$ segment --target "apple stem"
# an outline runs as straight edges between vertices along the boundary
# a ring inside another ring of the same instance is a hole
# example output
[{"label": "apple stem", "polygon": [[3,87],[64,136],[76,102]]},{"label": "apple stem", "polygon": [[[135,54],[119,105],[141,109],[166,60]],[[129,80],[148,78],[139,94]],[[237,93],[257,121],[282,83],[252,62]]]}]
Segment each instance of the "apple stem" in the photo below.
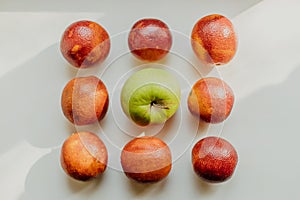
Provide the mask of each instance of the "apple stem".
[{"label": "apple stem", "polygon": [[152,103],[151,101],[151,106],[152,106],[162,109],[169,109],[169,107],[164,105],[158,104],[154,101]]}]

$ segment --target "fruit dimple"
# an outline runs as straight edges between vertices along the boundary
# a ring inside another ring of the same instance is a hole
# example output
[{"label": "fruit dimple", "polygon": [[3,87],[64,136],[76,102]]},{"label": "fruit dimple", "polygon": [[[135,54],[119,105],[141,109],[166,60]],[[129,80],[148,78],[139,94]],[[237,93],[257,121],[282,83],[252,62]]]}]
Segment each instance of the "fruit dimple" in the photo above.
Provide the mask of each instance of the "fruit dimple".
[{"label": "fruit dimple", "polygon": [[160,101],[155,100],[151,102],[150,105],[152,107],[154,107],[160,109],[169,109],[169,106],[167,105],[162,104],[164,103],[159,103]]}]

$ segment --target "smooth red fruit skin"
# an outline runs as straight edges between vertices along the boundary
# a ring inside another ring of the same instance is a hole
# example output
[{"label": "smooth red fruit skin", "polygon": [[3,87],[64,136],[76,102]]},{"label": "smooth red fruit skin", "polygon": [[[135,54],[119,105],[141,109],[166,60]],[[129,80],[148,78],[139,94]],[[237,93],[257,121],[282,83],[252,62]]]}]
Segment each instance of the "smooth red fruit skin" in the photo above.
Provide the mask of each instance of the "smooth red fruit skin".
[{"label": "smooth red fruit skin", "polygon": [[85,181],[90,180],[88,179],[94,178],[101,174],[106,170],[108,158],[108,153],[105,145],[102,141],[96,134],[89,132],[78,132],[72,134],[64,143],[61,149],[61,158],[60,156],[61,165],[65,172],[72,177],[78,180]]},{"label": "smooth red fruit skin", "polygon": [[237,36],[233,27],[233,25],[229,19],[221,15],[217,14],[213,14],[202,18],[194,25],[191,36],[191,41],[192,47],[197,57],[206,64],[210,64],[221,65],[228,63],[234,56],[237,50]]},{"label": "smooth red fruit skin", "polygon": [[109,35],[105,29],[96,22],[88,21],[79,21],[72,24],[64,31],[60,44],[60,49],[62,54],[67,61],[72,65],[78,68],[86,68],[91,66],[97,63],[103,62],[108,55],[110,50],[110,40]]},{"label": "smooth red fruit skin", "polygon": [[207,181],[212,182],[223,182],[229,179],[233,174],[235,170],[238,161],[238,157],[237,153],[235,149],[229,142],[224,139],[217,137],[206,137],[197,142],[193,148],[192,153],[192,162],[193,168],[196,174],[200,177]]},{"label": "smooth red fruit skin", "polygon": [[160,20],[156,19],[143,19],[136,22],[131,29],[129,34],[128,41],[129,48],[133,55],[142,60],[150,61],[154,61],[159,60],[166,56],[170,49],[172,45],[172,36],[170,31],[168,27],[165,23]]},{"label": "smooth red fruit skin", "polygon": [[190,111],[193,115],[198,117],[204,121],[210,123],[220,123],[224,121],[230,114],[233,107],[234,101],[234,95],[232,90],[227,83],[222,80],[218,78],[212,77],[204,78],[199,80],[194,84],[190,93],[188,97],[188,107]]},{"label": "smooth red fruit skin", "polygon": [[109,95],[105,85],[101,80],[94,76],[90,76],[86,77],[77,77],[69,81],[64,88],[62,93],[61,100],[61,105],[63,113],[68,120],[72,123],[76,125],[86,125],[94,123],[104,118],[107,112],[109,103]]},{"label": "smooth red fruit skin", "polygon": [[124,172],[127,177],[136,181],[144,183],[149,182],[157,182],[161,180],[166,177],[169,173],[171,169],[172,165],[172,159],[171,152],[169,148],[166,143],[159,139],[154,137],[150,137],[144,136],[145,137],[136,138],[127,143],[124,147],[121,154],[121,164]]}]

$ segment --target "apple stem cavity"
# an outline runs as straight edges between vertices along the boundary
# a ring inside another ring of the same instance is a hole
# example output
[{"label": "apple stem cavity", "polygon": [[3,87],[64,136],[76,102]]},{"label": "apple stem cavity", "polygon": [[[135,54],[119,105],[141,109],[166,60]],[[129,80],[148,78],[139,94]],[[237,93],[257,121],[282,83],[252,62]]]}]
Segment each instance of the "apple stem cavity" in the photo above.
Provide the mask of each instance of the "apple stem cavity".
[{"label": "apple stem cavity", "polygon": [[152,101],[150,105],[151,105],[151,108],[153,106],[157,108],[164,109],[169,109],[169,107],[165,105],[158,104],[156,101]]}]

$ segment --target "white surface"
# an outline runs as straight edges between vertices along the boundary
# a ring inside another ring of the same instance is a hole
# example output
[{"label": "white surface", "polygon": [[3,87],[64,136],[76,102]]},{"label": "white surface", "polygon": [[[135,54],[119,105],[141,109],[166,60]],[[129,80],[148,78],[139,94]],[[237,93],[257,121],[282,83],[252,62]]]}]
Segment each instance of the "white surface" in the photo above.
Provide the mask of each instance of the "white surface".
[{"label": "white surface", "polygon": [[[208,185],[199,180],[192,171],[190,159],[190,146],[176,161],[168,178],[158,184],[148,185],[141,185],[130,182],[122,173],[114,169],[119,159],[118,151],[111,151],[109,161],[111,166],[100,179],[87,183],[79,183],[66,177],[59,164],[59,149],[63,141],[75,128],[66,121],[60,110],[60,94],[63,87],[68,80],[81,73],[98,73],[103,77],[113,97],[113,87],[122,73],[126,72],[133,65],[141,64],[127,54],[126,33],[134,21],[146,15],[143,9],[124,16],[114,12],[113,5],[105,5],[106,10],[99,9],[99,13],[26,13],[22,12],[0,13],[1,38],[0,59],[0,86],[1,94],[0,117],[2,138],[0,144],[0,169],[1,175],[0,186],[3,199],[21,200],[56,199],[179,199],[205,199],[209,200],[228,199],[299,199],[298,185],[300,162],[298,158],[299,147],[298,119],[300,96],[299,88],[300,82],[300,58],[299,53],[300,41],[299,37],[300,29],[298,25],[300,2],[296,0],[264,0],[236,16],[237,9],[222,7],[223,13],[231,17],[239,36],[239,47],[237,55],[231,63],[218,69],[225,81],[229,83],[236,95],[236,102],[231,115],[224,125],[205,127],[202,123],[198,134],[191,132],[179,133],[181,137],[185,134],[187,143],[209,134],[221,134],[235,146],[239,154],[239,164],[233,178],[224,184],[216,185]],[[104,25],[113,37],[111,54],[104,65],[115,59],[107,70],[99,69],[77,73],[76,69],[68,66],[61,56],[57,45],[62,32],[69,23],[82,18],[93,19]],[[188,39],[178,32],[188,35],[195,21],[207,13],[202,10],[196,14],[197,7],[201,7],[201,1],[185,1],[191,11],[183,15],[173,12],[166,2],[161,8],[169,8],[168,14],[152,10],[149,15],[163,19],[175,32],[173,52],[163,63],[178,68],[185,66],[184,73],[189,74],[188,81],[193,82],[197,77],[189,63],[177,56],[176,53],[196,64],[188,43]],[[126,135],[120,135],[112,124],[111,113],[113,105],[110,105],[109,113],[101,124],[103,132],[97,127],[81,127],[80,129],[90,128],[96,131],[100,131],[99,136],[106,141],[111,140],[119,147],[129,139]],[[217,70],[201,71],[202,75],[217,75]],[[211,10],[221,11],[220,7],[204,5]],[[173,137],[178,138],[175,133],[164,136],[167,141]],[[190,124],[195,125],[192,117]],[[184,99],[182,106],[184,115]]]},{"label": "white surface", "polygon": [[101,13],[49,13],[45,12],[41,13],[27,12],[0,12],[0,20],[1,34],[0,41],[1,45],[0,52],[1,67],[0,72],[0,76],[4,74],[9,70],[22,64],[42,51],[53,44],[57,43],[63,31],[70,22],[80,19],[96,19],[101,17],[105,14]]}]

